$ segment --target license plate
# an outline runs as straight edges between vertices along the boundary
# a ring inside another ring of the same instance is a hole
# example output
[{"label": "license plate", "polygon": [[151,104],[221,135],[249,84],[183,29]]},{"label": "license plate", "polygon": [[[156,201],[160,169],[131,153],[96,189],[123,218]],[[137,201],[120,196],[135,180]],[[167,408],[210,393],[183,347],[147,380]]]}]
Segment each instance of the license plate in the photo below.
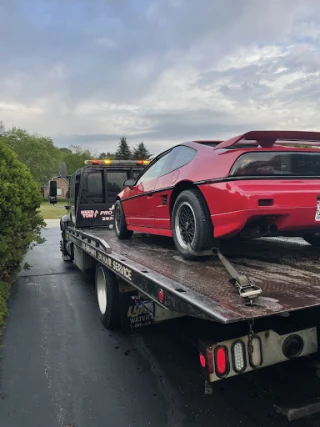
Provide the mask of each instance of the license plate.
[{"label": "license plate", "polygon": [[315,217],[315,221],[320,221],[320,200],[317,200],[317,208]]}]

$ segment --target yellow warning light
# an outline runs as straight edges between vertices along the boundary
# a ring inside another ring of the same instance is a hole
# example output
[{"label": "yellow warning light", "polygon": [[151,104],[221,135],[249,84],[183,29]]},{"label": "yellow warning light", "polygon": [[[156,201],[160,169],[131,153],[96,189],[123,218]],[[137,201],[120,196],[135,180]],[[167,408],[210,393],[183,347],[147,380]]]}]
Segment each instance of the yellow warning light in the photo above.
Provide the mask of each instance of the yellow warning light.
[{"label": "yellow warning light", "polygon": [[138,160],[137,163],[139,165],[147,165],[151,162],[148,160]]}]

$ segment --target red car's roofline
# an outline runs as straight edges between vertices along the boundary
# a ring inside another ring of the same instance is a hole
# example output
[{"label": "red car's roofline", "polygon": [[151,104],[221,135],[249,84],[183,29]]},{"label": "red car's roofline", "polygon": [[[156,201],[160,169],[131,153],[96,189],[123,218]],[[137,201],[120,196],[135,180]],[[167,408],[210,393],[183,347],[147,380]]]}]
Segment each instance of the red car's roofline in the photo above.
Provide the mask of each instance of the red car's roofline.
[{"label": "red car's roofline", "polygon": [[202,142],[203,144],[208,143],[221,143],[225,141],[223,140],[194,140],[190,142],[199,143],[201,144]]},{"label": "red car's roofline", "polygon": [[252,131],[242,134],[225,141],[217,145],[218,149],[231,147],[237,143],[242,140],[252,141],[256,141],[262,148],[270,148],[274,145],[277,140],[286,140],[287,143],[300,143],[303,141],[305,145],[320,145],[320,132],[302,131],[271,130],[263,131]]}]

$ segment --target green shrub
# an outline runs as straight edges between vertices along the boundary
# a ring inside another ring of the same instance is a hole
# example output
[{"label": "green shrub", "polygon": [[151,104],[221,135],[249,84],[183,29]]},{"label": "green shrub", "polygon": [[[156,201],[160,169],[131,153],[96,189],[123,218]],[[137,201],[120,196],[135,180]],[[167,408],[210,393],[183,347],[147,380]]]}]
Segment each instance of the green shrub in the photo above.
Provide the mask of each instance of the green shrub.
[{"label": "green shrub", "polygon": [[[5,144],[4,139],[0,137],[0,281],[9,282],[18,269],[25,254],[33,242],[41,243],[42,240],[40,236],[41,229],[44,225],[43,220],[39,214],[38,209],[42,200],[38,185],[34,181],[28,168],[18,160],[16,154]],[[1,310],[1,302],[2,292],[0,289],[0,312]]]},{"label": "green shrub", "polygon": [[0,329],[4,324],[4,320],[7,314],[7,311],[6,302],[9,292],[9,286],[7,283],[0,281]]}]

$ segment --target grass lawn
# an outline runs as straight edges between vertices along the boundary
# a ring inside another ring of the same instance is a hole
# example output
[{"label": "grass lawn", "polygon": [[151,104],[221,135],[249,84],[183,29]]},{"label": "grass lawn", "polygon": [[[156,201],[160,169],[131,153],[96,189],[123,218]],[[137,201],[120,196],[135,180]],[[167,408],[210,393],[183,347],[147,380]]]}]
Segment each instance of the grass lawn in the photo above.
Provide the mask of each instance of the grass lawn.
[{"label": "grass lawn", "polygon": [[52,205],[48,202],[46,201],[41,204],[40,211],[41,214],[44,219],[44,220],[49,219],[60,219],[63,215],[67,213],[66,209],[63,207],[68,204],[66,203],[68,202],[59,202],[54,205]]}]

